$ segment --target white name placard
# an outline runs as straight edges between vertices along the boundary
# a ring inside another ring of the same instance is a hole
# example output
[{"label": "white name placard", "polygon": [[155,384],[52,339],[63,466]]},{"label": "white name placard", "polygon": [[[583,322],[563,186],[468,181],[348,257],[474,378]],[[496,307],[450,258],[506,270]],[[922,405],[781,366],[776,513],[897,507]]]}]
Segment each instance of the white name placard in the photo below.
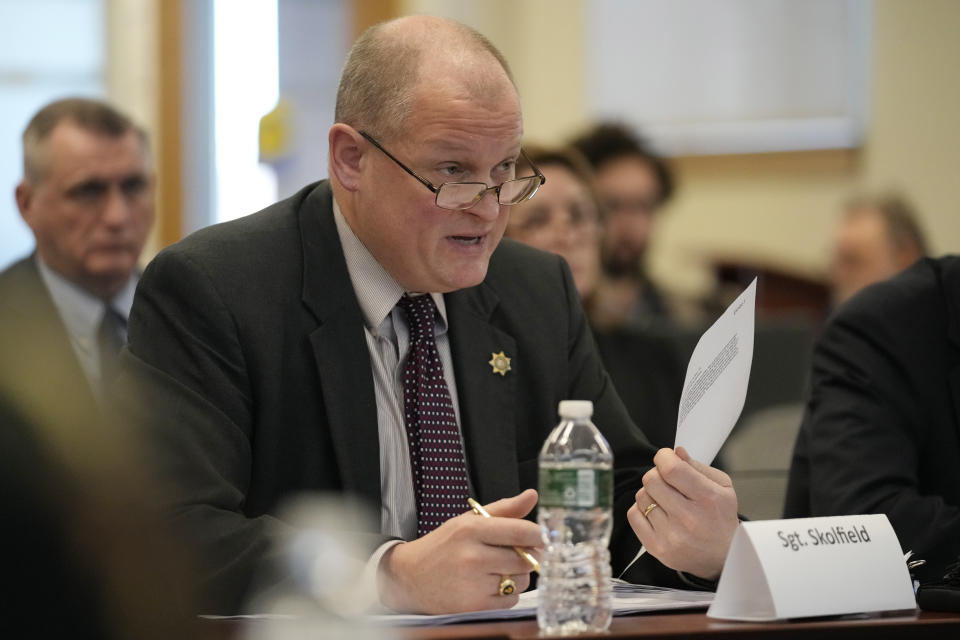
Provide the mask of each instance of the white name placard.
[{"label": "white name placard", "polygon": [[897,538],[886,516],[877,514],[747,522],[741,523],[732,541],[720,579],[715,599],[707,615],[715,618],[757,621],[890,610],[914,609],[916,605],[912,582]]}]

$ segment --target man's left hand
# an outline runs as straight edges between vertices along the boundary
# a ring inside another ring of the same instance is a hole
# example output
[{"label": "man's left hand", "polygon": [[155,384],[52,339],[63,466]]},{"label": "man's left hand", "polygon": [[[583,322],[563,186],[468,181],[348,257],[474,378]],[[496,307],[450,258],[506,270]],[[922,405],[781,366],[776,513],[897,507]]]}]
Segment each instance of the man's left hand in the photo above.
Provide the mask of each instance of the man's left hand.
[{"label": "man's left hand", "polygon": [[737,497],[728,474],[692,459],[684,448],[680,447],[676,451],[666,448],[659,450],[654,458],[655,467],[643,476],[643,487],[637,492],[635,503],[628,511],[628,519],[634,531],[646,549],[666,566],[706,579],[714,580],[719,576],[731,541],[739,522],[737,514]]}]

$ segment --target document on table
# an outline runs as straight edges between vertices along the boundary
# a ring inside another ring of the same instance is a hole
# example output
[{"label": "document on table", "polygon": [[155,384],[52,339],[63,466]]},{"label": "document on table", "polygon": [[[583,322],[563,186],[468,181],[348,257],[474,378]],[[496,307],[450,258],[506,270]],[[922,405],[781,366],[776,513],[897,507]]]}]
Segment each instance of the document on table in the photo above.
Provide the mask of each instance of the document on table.
[{"label": "document on table", "polygon": [[[641,585],[632,585],[615,580],[613,602],[614,615],[623,615],[664,610],[693,609],[706,609],[714,599],[713,592],[688,591]],[[518,604],[511,608],[453,614],[433,615],[389,614],[369,616],[372,622],[393,626],[436,626],[456,623],[493,621],[536,617],[537,606],[537,591],[533,590],[520,595]]]},{"label": "document on table", "polygon": [[[612,580],[614,616],[665,610],[707,609],[713,601],[715,594],[711,592],[691,591],[632,584],[617,580]],[[361,619],[376,625],[401,626],[437,626],[465,622],[477,622],[529,618],[535,617],[537,609],[537,590],[520,594],[518,604],[511,608],[453,614],[431,615],[405,614],[382,614],[365,616]],[[295,621],[303,616],[273,613],[223,616],[219,615],[200,615],[201,618],[219,620]]]}]

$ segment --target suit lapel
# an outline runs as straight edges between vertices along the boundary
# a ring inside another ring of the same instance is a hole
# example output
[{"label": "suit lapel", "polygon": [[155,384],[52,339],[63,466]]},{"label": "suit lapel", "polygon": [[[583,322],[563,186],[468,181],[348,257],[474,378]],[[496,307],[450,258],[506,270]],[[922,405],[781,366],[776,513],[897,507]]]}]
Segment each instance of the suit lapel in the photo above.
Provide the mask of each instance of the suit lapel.
[{"label": "suit lapel", "polygon": [[12,299],[18,307],[18,314],[23,323],[22,328],[29,329],[30,335],[35,336],[38,341],[43,340],[43,351],[60,358],[59,366],[68,369],[65,379],[88,381],[71,344],[67,329],[43,280],[36,262],[36,256],[32,256],[16,264],[18,283],[19,292],[12,294]]},{"label": "suit lapel", "polygon": [[[319,325],[309,336],[319,375],[322,395],[344,491],[361,496],[380,510],[381,494],[379,471],[379,448],[377,414],[369,352],[365,341],[362,315],[348,272],[333,217],[331,194],[327,183],[322,183],[305,201],[299,213],[303,252],[303,302],[317,318]],[[357,460],[369,462],[357,465]]]},{"label": "suit lapel", "polygon": [[[445,295],[450,332],[450,340],[464,440],[473,484],[482,503],[517,494],[519,483],[515,438],[516,369],[523,365],[515,359],[517,351],[515,339],[492,324],[490,318],[498,303],[498,298],[485,284]],[[493,354],[502,352],[513,359],[510,370],[504,375],[496,374],[489,363]],[[494,466],[496,473],[488,472]]]},{"label": "suit lapel", "polygon": [[[70,342],[66,327],[40,274],[34,255],[16,263],[4,274],[9,288],[5,288],[0,306],[0,317],[9,343],[3,341],[4,360],[0,376],[15,374],[11,379],[0,381],[9,385],[11,390],[21,394],[39,414],[52,416],[53,424],[69,423],[78,408],[92,413],[98,410],[96,396]],[[50,398],[58,398],[62,401],[50,404]],[[38,379],[44,379],[44,385],[35,384]]]}]

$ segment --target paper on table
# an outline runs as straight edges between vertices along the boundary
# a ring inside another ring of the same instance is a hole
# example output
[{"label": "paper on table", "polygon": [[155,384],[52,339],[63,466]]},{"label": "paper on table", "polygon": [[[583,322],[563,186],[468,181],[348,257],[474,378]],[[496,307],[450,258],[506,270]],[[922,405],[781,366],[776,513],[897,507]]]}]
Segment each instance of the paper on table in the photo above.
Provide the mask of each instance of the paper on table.
[{"label": "paper on table", "polygon": [[[706,609],[713,600],[714,594],[710,592],[688,591],[640,585],[615,586],[613,602],[614,615],[624,615],[661,610],[690,609]],[[465,622],[474,622],[529,618],[535,617],[537,608],[537,591],[533,590],[520,595],[518,603],[513,608],[471,612],[456,614],[430,615],[394,614],[370,616],[373,622],[394,626],[434,626]]]},{"label": "paper on table", "polygon": [[[700,338],[689,360],[679,408],[676,436],[674,448],[683,446],[693,458],[706,464],[711,464],[736,423],[744,406],[753,356],[755,318],[756,278]],[[621,577],[646,551],[643,546],[623,571]]]}]

